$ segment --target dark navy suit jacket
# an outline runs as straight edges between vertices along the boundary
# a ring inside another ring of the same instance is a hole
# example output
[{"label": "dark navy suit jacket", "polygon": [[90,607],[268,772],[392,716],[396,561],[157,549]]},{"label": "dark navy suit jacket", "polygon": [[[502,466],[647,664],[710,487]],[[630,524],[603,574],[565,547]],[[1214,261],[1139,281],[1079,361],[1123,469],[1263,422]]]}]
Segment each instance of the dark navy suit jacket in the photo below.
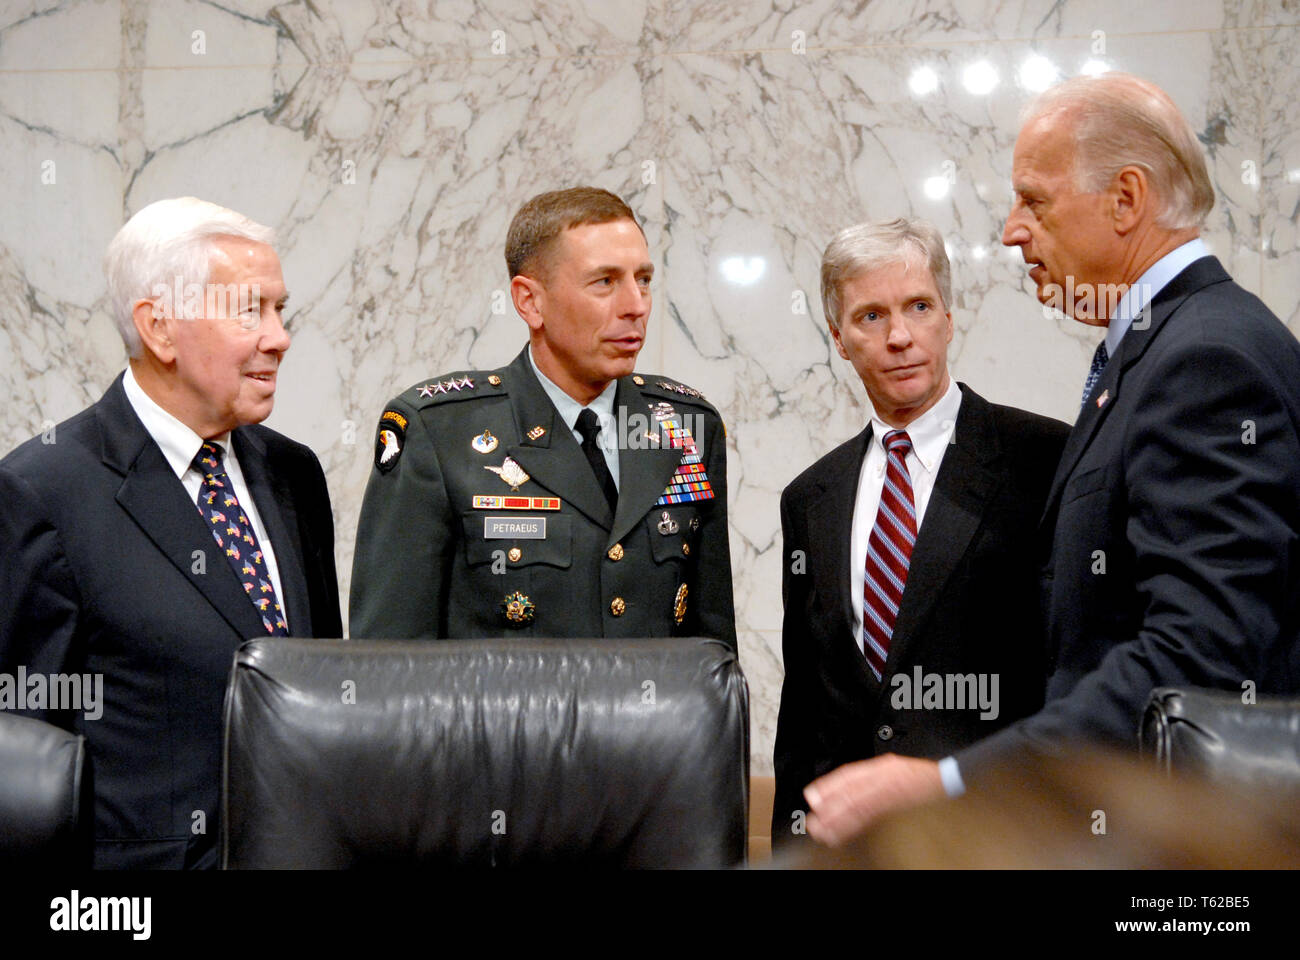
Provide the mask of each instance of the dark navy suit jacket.
[{"label": "dark navy suit jacket", "polygon": [[1009,761],[1026,750],[1054,751],[1074,740],[1133,749],[1144,706],[1154,686],[1185,685],[1240,691],[1248,680],[1257,694],[1300,693],[1300,344],[1261,301],[1235,284],[1214,257],[1204,257],[1190,265],[1154,298],[1148,323],[1135,322],[1124,336],[1069,437],[1043,516],[1043,531],[1052,534],[1040,582],[1048,632],[1047,704],[1042,711],[957,754],[959,768],[968,783],[996,763]]},{"label": "dark navy suit jacket", "polygon": [[[216,865],[223,700],[235,650],[245,639],[266,635],[260,618],[181,483],[135,414],[118,377],[99,402],[54,429],[53,436],[28,440],[0,463],[0,672],[103,674],[103,714],[94,720],[79,712],[41,717],[85,734],[94,799],[94,866],[99,867],[211,867]],[[333,522],[325,478],[312,451],[263,426],[245,426],[232,431],[232,443],[276,555],[292,635],[338,637],[342,634],[333,549]]]},{"label": "dark navy suit jacket", "polygon": [[[1038,709],[1043,704],[1043,636],[1037,601],[1037,525],[1069,428],[1061,422],[1007,406],[993,405],[962,384],[963,395],[952,443],[945,453],[914,549],[882,683],[871,672],[853,634],[850,570],[851,538],[859,475],[872,431],[871,426],[818,461],[786,487],[781,502],[784,554],[783,684],[775,747],[776,792],[773,819],[774,842],[791,838],[795,811],[807,809],[801,792],[809,782],[842,764],[889,752],[938,759]],[[998,710],[926,709],[920,699],[895,698],[894,676],[914,679],[918,667],[924,675],[998,677]],[[793,552],[801,551],[807,562],[801,568]]]}]

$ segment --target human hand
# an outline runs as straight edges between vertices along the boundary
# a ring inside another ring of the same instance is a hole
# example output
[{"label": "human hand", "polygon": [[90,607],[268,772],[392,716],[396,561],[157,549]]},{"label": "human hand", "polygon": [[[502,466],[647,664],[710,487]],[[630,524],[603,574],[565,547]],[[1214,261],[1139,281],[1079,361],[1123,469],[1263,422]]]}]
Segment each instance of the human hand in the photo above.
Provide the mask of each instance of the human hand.
[{"label": "human hand", "polygon": [[804,791],[809,807],[806,829],[814,839],[830,846],[838,846],[864,830],[885,813],[921,804],[946,795],[936,761],[887,754],[881,756],[845,764],[809,784]]}]

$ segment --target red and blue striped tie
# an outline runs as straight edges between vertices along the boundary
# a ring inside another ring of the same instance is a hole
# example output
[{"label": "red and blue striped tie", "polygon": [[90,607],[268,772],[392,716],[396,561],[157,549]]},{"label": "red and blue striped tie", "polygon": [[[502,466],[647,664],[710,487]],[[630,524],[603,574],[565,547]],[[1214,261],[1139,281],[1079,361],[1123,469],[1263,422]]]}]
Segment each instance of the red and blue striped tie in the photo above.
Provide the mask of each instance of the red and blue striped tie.
[{"label": "red and blue striped tie", "polygon": [[910,560],[918,529],[911,482],[904,458],[913,446],[905,431],[891,431],[882,438],[887,455],[887,467],[876,520],[868,541],[865,568],[863,608],[863,648],[868,664],[877,679],[882,679],[894,627],[907,579]]}]

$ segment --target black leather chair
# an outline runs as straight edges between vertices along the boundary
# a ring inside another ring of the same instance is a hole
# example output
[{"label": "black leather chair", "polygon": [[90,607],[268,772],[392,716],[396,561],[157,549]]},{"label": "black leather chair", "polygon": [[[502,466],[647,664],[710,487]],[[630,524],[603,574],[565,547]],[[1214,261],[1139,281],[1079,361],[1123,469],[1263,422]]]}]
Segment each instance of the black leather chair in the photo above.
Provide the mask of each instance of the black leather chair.
[{"label": "black leather chair", "polygon": [[238,652],[227,697],[221,857],[226,868],[352,868],[386,866],[446,866],[721,867],[741,863],[745,856],[748,773],[748,694],[735,654],[722,642],[693,639],[590,640],[340,641],[277,638],[249,642]]},{"label": "black leather chair", "polygon": [[1168,772],[1196,776],[1213,781],[1241,783],[1288,792],[1300,792],[1300,700],[1262,697],[1253,703],[1243,703],[1242,693],[1199,689],[1156,688],[1148,701],[1139,735],[1140,750]]},{"label": "black leather chair", "polygon": [[25,863],[43,866],[88,866],[88,846],[80,829],[80,813],[83,790],[84,738],[39,720],[0,711],[0,860],[9,865]]}]

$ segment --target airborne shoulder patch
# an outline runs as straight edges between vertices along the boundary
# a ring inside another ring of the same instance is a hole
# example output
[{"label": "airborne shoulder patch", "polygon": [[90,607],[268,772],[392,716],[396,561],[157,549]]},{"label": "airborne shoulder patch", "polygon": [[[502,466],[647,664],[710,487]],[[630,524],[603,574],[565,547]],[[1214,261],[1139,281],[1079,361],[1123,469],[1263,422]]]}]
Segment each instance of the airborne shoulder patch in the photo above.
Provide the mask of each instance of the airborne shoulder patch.
[{"label": "airborne shoulder patch", "polygon": [[397,463],[405,444],[406,428],[408,424],[406,416],[396,410],[388,409],[381,416],[376,437],[375,458],[375,467],[384,473],[391,471]]}]

